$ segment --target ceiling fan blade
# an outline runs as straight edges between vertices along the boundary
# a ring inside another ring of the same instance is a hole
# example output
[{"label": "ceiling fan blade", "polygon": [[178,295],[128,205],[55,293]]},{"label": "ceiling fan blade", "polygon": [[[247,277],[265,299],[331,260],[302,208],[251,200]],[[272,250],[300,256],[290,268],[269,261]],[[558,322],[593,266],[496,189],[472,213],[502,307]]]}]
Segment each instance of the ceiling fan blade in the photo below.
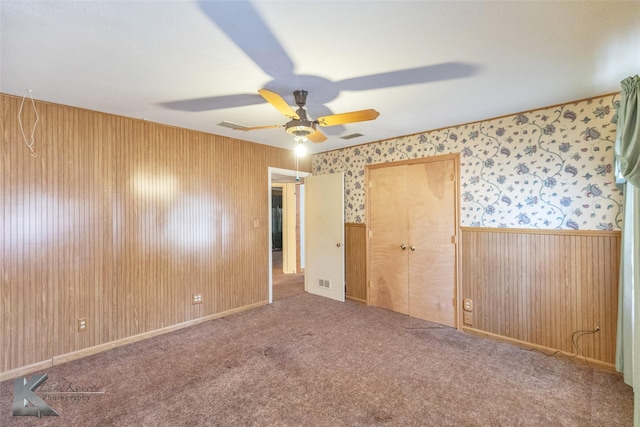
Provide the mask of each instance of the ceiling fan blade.
[{"label": "ceiling fan blade", "polygon": [[280,128],[284,127],[281,125],[266,125],[266,126],[246,127],[241,127],[235,128],[235,130],[248,131],[265,129]]},{"label": "ceiling fan blade", "polygon": [[292,119],[299,119],[298,115],[288,103],[278,94],[274,92],[270,91],[266,89],[260,89],[258,92],[262,97],[272,105],[280,112],[284,115]]},{"label": "ceiling fan blade", "polygon": [[369,109],[367,110],[363,110],[346,113],[336,114],[328,116],[318,118],[317,121],[320,126],[332,126],[356,122],[372,120],[376,119],[380,113],[373,109]]},{"label": "ceiling fan blade", "polygon": [[323,142],[328,139],[327,138],[321,131],[317,130],[315,132],[307,136],[308,139],[315,143],[319,143]]}]

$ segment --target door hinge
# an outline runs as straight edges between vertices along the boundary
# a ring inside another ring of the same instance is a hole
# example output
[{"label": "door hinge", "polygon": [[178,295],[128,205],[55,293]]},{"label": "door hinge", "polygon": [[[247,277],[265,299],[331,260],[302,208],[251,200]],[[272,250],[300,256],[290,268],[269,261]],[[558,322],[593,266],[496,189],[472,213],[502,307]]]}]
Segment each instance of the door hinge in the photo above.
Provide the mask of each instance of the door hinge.
[{"label": "door hinge", "polygon": [[457,241],[457,235],[453,235],[451,238],[451,243],[455,244],[459,243]]}]

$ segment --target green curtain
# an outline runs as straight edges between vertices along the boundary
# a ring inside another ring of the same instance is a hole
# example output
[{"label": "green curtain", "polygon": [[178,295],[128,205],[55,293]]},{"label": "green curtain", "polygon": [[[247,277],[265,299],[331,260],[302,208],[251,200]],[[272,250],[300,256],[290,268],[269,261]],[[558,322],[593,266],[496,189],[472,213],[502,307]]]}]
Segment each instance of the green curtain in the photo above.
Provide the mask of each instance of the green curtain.
[{"label": "green curtain", "polygon": [[624,381],[634,388],[634,425],[640,425],[640,99],[638,95],[640,91],[640,77],[637,75],[621,81],[621,100],[618,112],[617,133],[615,152],[620,174],[627,181],[624,185],[624,216],[622,228],[622,240],[619,291],[618,320],[616,351],[616,369],[624,374]]}]

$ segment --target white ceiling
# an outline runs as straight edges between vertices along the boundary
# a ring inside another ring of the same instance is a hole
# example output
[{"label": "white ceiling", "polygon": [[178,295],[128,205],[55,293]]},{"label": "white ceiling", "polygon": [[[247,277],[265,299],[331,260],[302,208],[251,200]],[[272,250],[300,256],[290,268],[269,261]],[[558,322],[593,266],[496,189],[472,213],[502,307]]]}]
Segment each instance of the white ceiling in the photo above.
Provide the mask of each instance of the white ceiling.
[{"label": "white ceiling", "polygon": [[[377,120],[322,128],[329,140],[321,144],[308,143],[311,152],[320,152],[494,117],[619,91],[621,79],[640,72],[640,2],[597,1],[593,2],[409,1],[256,1],[248,2],[132,1],[0,1],[0,92],[22,96],[27,89],[37,99],[121,115],[293,149],[293,138],[280,129],[243,132],[216,125],[223,121],[249,126],[284,124],[288,120],[258,95],[257,90],[264,87],[279,93],[293,106],[293,90],[309,90],[307,109],[312,118],[374,107],[380,114]],[[339,137],[361,132],[361,137],[345,140]]]}]

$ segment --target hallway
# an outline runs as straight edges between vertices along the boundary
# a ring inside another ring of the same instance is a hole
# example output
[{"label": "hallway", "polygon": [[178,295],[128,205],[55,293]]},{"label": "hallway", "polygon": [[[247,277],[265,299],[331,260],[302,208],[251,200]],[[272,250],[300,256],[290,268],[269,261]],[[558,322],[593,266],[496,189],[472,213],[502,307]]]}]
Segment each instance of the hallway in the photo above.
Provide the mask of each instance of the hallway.
[{"label": "hallway", "polygon": [[272,251],[273,290],[273,299],[274,301],[293,296],[301,292],[304,292],[304,273],[298,274],[284,274],[282,264],[282,251]]}]

